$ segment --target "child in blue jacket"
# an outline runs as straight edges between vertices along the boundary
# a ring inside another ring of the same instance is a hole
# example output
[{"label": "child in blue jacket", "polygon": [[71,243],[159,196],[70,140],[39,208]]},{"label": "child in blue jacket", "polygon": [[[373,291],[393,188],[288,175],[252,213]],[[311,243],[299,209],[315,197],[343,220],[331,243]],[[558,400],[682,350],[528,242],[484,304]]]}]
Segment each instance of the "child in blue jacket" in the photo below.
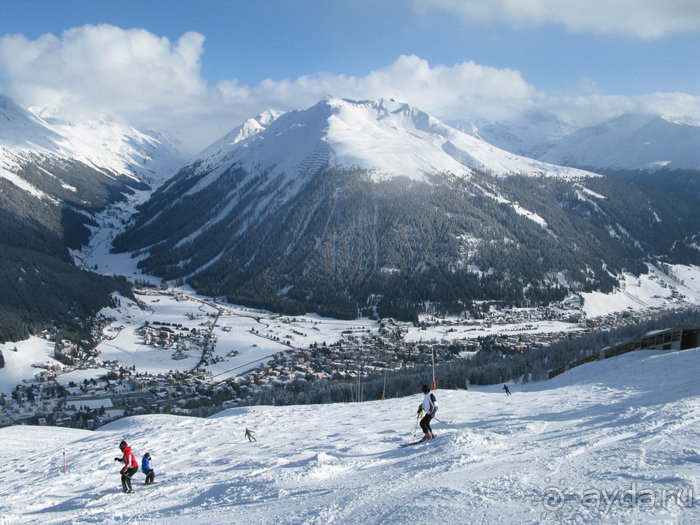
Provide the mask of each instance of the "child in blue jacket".
[{"label": "child in blue jacket", "polygon": [[151,457],[148,452],[142,457],[142,471],[146,476],[145,483],[146,485],[153,484],[155,475],[154,470],[151,468],[150,463]]}]

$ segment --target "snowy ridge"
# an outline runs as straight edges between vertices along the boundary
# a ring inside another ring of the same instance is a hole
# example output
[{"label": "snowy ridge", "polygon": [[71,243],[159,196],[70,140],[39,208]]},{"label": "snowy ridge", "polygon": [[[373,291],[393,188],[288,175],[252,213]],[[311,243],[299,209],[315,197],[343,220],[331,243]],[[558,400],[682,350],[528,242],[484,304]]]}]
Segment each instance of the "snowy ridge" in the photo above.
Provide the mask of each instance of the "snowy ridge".
[{"label": "snowy ridge", "polygon": [[[58,205],[58,201],[54,199],[50,196],[22,178],[12,171],[0,166],[0,178],[4,178],[25,192],[39,199],[44,199]],[[2,151],[0,148],[0,159],[2,155]]]},{"label": "snowy ridge", "polygon": [[556,142],[539,157],[544,161],[562,163],[567,165],[594,166],[617,168],[641,168],[653,170],[666,167],[674,169],[683,168],[700,169],[700,126],[685,122],[672,121],[660,116],[633,114],[627,114],[590,127],[584,128]]},{"label": "snowy ridge", "polygon": [[[414,439],[415,415],[421,396],[358,403],[286,407],[260,406],[228,410],[206,419],[160,415],[128,417],[94,432],[60,428],[16,426],[0,429],[6,468],[0,470],[0,482],[7,489],[0,503],[2,523],[156,523],[161,524],[296,523],[399,524],[419,522],[452,523],[510,523],[516,515],[518,523],[697,523],[700,518],[697,489],[700,484],[700,384],[697,380],[700,349],[681,351],[639,351],[582,366],[548,382],[509,386],[514,394],[506,398],[500,385],[459,391],[437,390],[438,418],[432,424],[438,438],[414,447],[402,448],[398,445]],[[149,451],[157,480],[163,484],[144,488],[142,472],[135,474],[133,495],[121,494],[115,458],[122,438],[132,446],[138,460]],[[257,442],[247,442],[244,429],[253,429]],[[67,474],[63,474],[63,450],[66,454]]]},{"label": "snowy ridge", "polygon": [[211,182],[230,166],[239,167],[249,172],[253,170],[268,172],[273,176],[280,174],[295,178],[328,165],[335,168],[368,170],[376,181],[400,175],[423,181],[430,174],[445,173],[468,177],[474,169],[483,170],[497,176],[513,174],[577,177],[593,176],[585,171],[548,164],[509,153],[449,126],[414,107],[391,100],[357,101],[335,98],[326,98],[309,109],[281,114],[271,113],[248,121],[202,152],[193,164],[198,165],[197,173],[210,173],[193,191],[197,191]]},{"label": "snowy ridge", "polygon": [[691,117],[684,118],[638,113],[628,113],[600,122],[570,122],[559,119],[555,115],[540,111],[531,111],[507,121],[495,122],[457,123],[456,126],[470,134],[509,151],[555,164],[599,168],[656,170],[661,168],[678,169],[700,169],[700,121]]},{"label": "snowy ridge", "polygon": [[170,176],[182,163],[182,158],[177,151],[178,145],[164,135],[154,132],[145,133],[130,126],[102,120],[92,120],[76,123],[68,123],[49,119],[45,120],[20,107],[7,97],[0,94],[0,167],[5,168],[4,176],[15,171],[22,163],[37,158],[37,155],[54,156],[64,159],[73,159],[95,168],[110,177],[120,175],[157,185],[166,177]]},{"label": "snowy ridge", "polygon": [[132,127],[102,120],[92,120],[79,123],[56,123],[51,126],[65,138],[57,142],[59,155],[70,157],[100,169],[157,185],[173,174],[182,162],[182,158],[177,152],[178,145],[162,134],[155,132],[144,133]]},{"label": "snowy ridge", "polygon": [[465,121],[456,121],[452,125],[466,133],[507,151],[539,159],[538,154],[543,147],[580,129],[584,124],[562,119],[554,114],[543,110],[537,109],[526,111],[509,120],[495,121],[480,119],[473,122]]}]

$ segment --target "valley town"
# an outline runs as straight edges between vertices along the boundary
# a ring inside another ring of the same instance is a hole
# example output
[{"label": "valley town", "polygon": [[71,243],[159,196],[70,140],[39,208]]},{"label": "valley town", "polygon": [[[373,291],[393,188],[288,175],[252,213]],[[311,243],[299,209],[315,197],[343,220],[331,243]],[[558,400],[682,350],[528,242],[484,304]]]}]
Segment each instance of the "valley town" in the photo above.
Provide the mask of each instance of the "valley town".
[{"label": "valley town", "polygon": [[[167,413],[189,415],[206,415],[225,408],[255,404],[266,391],[317,381],[343,381],[351,387],[345,401],[371,400],[362,392],[362,381],[370,377],[390,377],[402,370],[469,357],[487,345],[520,353],[580,334],[607,330],[659,315],[659,308],[637,310],[627,309],[592,318],[584,315],[578,297],[547,307],[511,309],[485,304],[479,318],[423,316],[418,323],[399,322],[392,319],[342,321],[309,315],[292,317],[234,306],[173,289],[141,288],[136,291],[137,303],[121,300],[120,306],[103,312],[92,329],[94,341],[72,342],[55,333],[45,332],[40,339],[47,359],[33,364],[33,377],[26,378],[9,393],[0,393],[0,426],[27,424],[64,426],[92,429],[123,416],[148,413]],[[668,299],[670,308],[684,308],[683,298],[674,291]],[[20,351],[17,342],[3,345],[4,353]]]}]

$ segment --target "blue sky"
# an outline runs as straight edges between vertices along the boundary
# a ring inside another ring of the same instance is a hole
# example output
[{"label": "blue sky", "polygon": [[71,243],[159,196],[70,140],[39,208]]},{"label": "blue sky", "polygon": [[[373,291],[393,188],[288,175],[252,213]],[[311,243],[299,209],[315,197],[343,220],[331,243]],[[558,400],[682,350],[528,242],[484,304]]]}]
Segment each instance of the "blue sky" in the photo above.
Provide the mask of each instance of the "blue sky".
[{"label": "blue sky", "polygon": [[687,114],[698,106],[700,91],[700,3],[695,0],[493,0],[343,0],[199,1],[167,0],[58,1],[0,0],[0,90],[25,106],[48,108],[57,116],[84,114],[120,115],[134,122],[158,126],[166,121],[183,130],[209,125],[206,140],[269,107],[285,110],[308,106],[326,94],[356,98],[398,97],[444,119],[503,118],[537,106],[573,119],[641,110]]}]

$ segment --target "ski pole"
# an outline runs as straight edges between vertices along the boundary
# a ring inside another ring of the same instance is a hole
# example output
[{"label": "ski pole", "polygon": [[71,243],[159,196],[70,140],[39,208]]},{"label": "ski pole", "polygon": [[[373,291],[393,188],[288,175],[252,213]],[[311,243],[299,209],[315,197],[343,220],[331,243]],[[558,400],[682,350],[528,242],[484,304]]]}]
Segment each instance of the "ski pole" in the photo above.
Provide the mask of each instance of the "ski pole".
[{"label": "ski pole", "polygon": [[101,488],[104,483],[107,479],[111,473],[114,466],[114,463],[112,463],[107,473],[107,474],[100,485],[98,485],[98,488]]}]

